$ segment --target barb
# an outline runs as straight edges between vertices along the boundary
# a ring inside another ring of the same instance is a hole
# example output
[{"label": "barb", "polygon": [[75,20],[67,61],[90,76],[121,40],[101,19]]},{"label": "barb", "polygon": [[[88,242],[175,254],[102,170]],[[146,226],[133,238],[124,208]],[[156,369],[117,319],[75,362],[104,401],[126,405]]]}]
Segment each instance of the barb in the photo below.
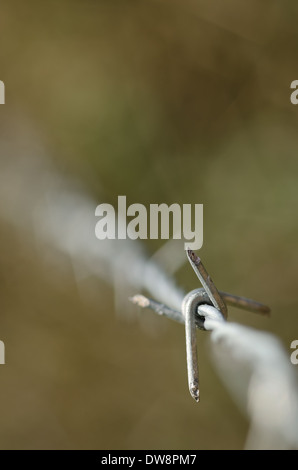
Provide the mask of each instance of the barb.
[{"label": "barb", "polygon": [[183,315],[179,312],[165,305],[147,297],[139,294],[129,298],[131,302],[143,308],[150,308],[159,315],[164,316],[170,319],[183,324],[185,321]]},{"label": "barb", "polygon": [[197,349],[196,326],[195,321],[195,317],[197,312],[198,298],[198,294],[196,291],[192,291],[184,298],[182,306],[182,312],[185,319],[186,350],[187,363],[188,383],[190,393],[196,402],[199,402],[200,397],[199,390],[199,374],[198,370]]},{"label": "barb", "polygon": [[215,308],[222,312],[225,317],[227,316],[227,308],[220,294],[207,271],[204,266],[200,258],[191,250],[187,250],[187,256],[190,263],[192,267],[200,281],[202,285],[206,291],[211,301]]},{"label": "barb", "polygon": [[267,306],[263,304],[247,298],[240,296],[233,295],[225,292],[220,291],[220,294],[227,304],[255,313],[256,313],[268,316],[270,315],[270,308]]},{"label": "barb", "polygon": [[[160,316],[164,316],[169,319],[181,324],[185,324],[185,318],[182,313],[167,306],[166,305],[141,294],[137,294],[129,298],[132,303],[142,308],[148,308],[152,310]],[[205,330],[204,325],[204,318],[202,317],[196,311],[195,316],[195,324],[196,328]],[[208,296],[206,294],[204,295],[203,289],[197,289],[191,292],[196,292],[200,293],[200,298],[203,299]]]}]

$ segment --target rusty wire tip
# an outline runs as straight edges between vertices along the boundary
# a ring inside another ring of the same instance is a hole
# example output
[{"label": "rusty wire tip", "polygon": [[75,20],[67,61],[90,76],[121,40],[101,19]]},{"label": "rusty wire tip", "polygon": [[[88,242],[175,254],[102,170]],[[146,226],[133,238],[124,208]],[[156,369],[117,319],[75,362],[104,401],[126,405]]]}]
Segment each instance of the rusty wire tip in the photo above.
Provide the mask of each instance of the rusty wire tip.
[{"label": "rusty wire tip", "polygon": [[150,300],[144,296],[140,294],[138,294],[128,298],[133,303],[143,308],[149,307],[150,305]]},{"label": "rusty wire tip", "polygon": [[200,401],[200,397],[199,388],[197,383],[192,383],[191,385],[190,383],[189,390],[191,395],[194,400],[198,403]]},{"label": "rusty wire tip", "polygon": [[271,316],[271,311],[270,307],[263,304],[260,304],[260,307],[258,308],[257,313],[259,313],[269,317]]},{"label": "rusty wire tip", "polygon": [[192,261],[194,264],[199,265],[197,264],[201,263],[201,259],[196,255],[194,251],[188,248],[186,251],[187,251],[187,255],[190,261]]}]

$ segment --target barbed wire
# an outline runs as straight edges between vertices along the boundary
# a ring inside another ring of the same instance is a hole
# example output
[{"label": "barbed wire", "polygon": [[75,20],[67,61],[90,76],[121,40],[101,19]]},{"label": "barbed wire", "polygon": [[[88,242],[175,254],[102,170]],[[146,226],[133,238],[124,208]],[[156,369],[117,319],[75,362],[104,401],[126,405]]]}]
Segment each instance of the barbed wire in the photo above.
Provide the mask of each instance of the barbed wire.
[{"label": "barbed wire", "polygon": [[[214,292],[203,289],[196,289],[196,295],[200,297],[201,304],[197,307],[189,300],[183,304],[185,293],[176,284],[172,276],[167,274],[155,260],[147,257],[141,243],[129,240],[98,243],[94,235],[94,211],[96,204],[84,189],[60,175],[38,146],[35,157],[21,154],[19,159],[9,157],[20,153],[19,149],[11,148],[7,153],[8,159],[1,159],[0,184],[0,197],[7,202],[0,207],[0,216],[16,225],[18,229],[34,231],[36,241],[46,242],[67,254],[75,267],[79,266],[106,281],[113,283],[116,275],[121,276],[135,289],[146,290],[159,300],[149,299],[141,295],[132,297],[134,302],[144,307],[150,307],[157,313],[186,325],[188,363],[193,368],[189,370],[190,388],[195,398],[199,398],[196,358],[196,327],[211,331],[211,343],[217,369],[235,399],[243,404],[249,416],[251,424],[247,442],[247,448],[298,448],[298,412],[296,376],[281,345],[275,336],[236,324],[227,322],[220,310],[223,305],[209,305],[208,301]],[[218,291],[223,302],[247,309],[247,299]],[[251,303],[250,308],[261,313],[269,313],[259,303]],[[29,207],[32,217],[27,217]],[[17,186],[18,192],[13,191]]]}]

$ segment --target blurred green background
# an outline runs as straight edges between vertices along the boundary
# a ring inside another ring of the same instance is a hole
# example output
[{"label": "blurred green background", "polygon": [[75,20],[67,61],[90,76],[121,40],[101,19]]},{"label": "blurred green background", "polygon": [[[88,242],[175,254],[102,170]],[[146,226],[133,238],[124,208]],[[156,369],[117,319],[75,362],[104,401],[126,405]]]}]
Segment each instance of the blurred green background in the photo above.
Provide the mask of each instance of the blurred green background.
[{"label": "blurred green background", "polygon": [[[273,309],[270,320],[231,309],[229,318],[279,335],[290,357],[290,342],[298,338],[297,303],[298,108],[290,103],[290,83],[298,77],[297,1],[215,0],[142,0],[55,1],[48,2],[3,0],[0,9],[0,78],[6,84],[6,104],[0,108],[0,156],[7,157],[4,137],[26,155],[36,151],[34,135],[40,140],[61,174],[81,181],[95,201],[116,203],[118,195],[127,195],[128,203],[204,203],[204,243],[200,255],[219,289],[266,302]],[[182,326],[135,309],[135,321],[128,321],[114,314],[113,287],[91,276],[83,281],[84,299],[80,293],[71,265],[64,259],[63,269],[54,269],[36,247],[32,233],[16,229],[1,212],[0,311],[0,338],[5,342],[7,364],[0,367],[0,449],[58,448],[137,449],[243,449],[248,425],[246,417],[236,406],[216,375],[208,351],[209,333],[198,332],[201,391],[202,402],[198,405],[190,398],[187,387],[184,335]],[[176,275],[178,283],[188,291],[198,286],[194,273],[186,264]],[[148,240],[147,251],[153,254],[164,242]],[[142,315],[152,319],[153,328],[143,328]],[[11,212],[11,219],[17,219],[21,214]],[[7,207],[9,201],[1,200],[0,205]]]}]

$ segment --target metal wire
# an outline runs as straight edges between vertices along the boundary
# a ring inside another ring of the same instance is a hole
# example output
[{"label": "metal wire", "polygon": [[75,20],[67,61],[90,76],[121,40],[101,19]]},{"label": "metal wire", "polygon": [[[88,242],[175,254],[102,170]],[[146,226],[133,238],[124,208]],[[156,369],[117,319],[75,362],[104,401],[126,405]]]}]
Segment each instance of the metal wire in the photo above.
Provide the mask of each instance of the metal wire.
[{"label": "metal wire", "polygon": [[297,377],[288,357],[280,343],[274,335],[233,323],[226,322],[216,308],[209,305],[200,305],[199,314],[205,317],[205,329],[211,331],[211,343],[213,347],[214,363],[225,384],[236,400],[243,407],[250,419],[250,427],[246,443],[246,449],[298,449],[298,412]]}]

